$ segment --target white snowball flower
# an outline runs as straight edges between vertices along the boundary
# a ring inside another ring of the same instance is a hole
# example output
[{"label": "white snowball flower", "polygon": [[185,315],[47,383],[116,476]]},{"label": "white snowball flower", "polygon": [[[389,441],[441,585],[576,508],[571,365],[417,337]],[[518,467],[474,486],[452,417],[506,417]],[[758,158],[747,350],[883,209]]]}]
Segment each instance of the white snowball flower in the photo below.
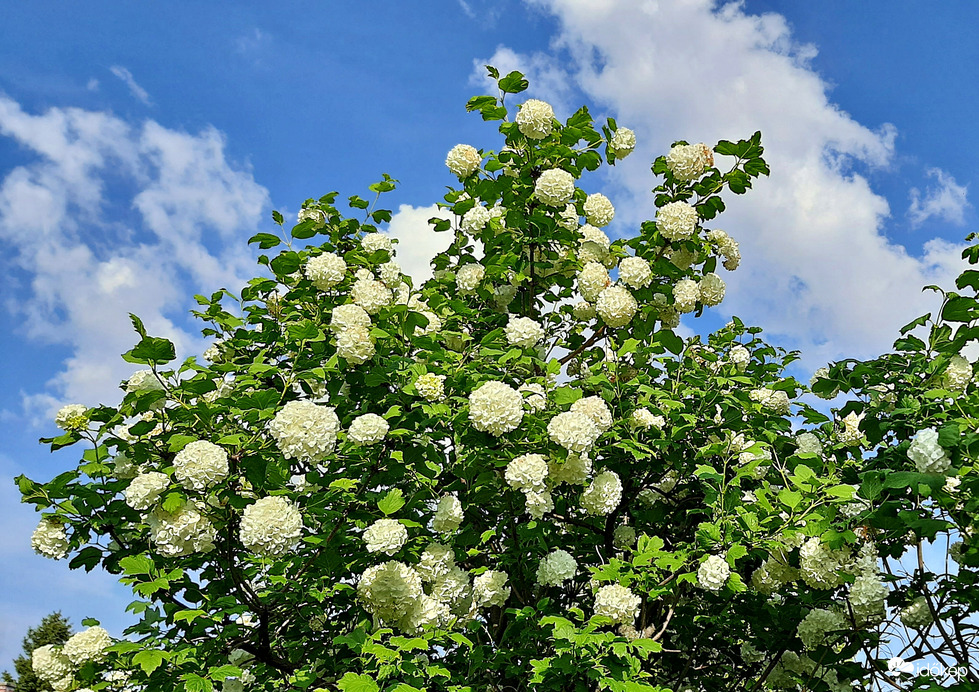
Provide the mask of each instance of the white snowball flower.
[{"label": "white snowball flower", "polygon": [[331,329],[338,331],[342,331],[351,327],[360,327],[366,329],[370,329],[371,325],[371,319],[367,312],[360,306],[352,303],[336,306],[332,311],[330,325]]},{"label": "white snowball flower", "polygon": [[549,490],[545,489],[533,490],[528,489],[523,491],[525,496],[527,513],[533,518],[539,520],[547,513],[553,511],[554,507],[553,498]]},{"label": "white snowball flower", "polygon": [[348,440],[359,446],[364,446],[376,444],[382,441],[389,431],[389,425],[384,418],[376,414],[368,413],[357,417],[352,422],[348,431]]},{"label": "white snowball flower", "polygon": [[589,450],[602,432],[590,417],[579,412],[567,411],[559,414],[552,418],[547,427],[548,433],[552,441],[571,452],[580,454]]},{"label": "white snowball flower", "polygon": [[618,506],[622,496],[622,482],[614,471],[606,471],[597,475],[591,484],[586,488],[581,497],[582,508],[590,515],[608,515]]},{"label": "white snowball flower", "polygon": [[593,319],[597,316],[595,305],[586,301],[581,301],[573,305],[572,312],[576,318],[581,321],[589,321]]},{"label": "white snowball flower", "polygon": [[327,252],[320,255],[312,256],[307,261],[304,274],[319,290],[327,291],[342,282],[346,276],[347,266],[343,258],[331,252]]},{"label": "white snowball flower", "polygon": [[289,401],[268,424],[269,431],[285,457],[307,462],[318,462],[323,460],[334,451],[340,422],[333,408],[308,401]]},{"label": "white snowball flower", "polygon": [[151,508],[170,484],[170,479],[168,475],[160,472],[152,471],[137,475],[123,493],[126,504],[139,511],[145,511]]},{"label": "white snowball flower", "polygon": [[547,404],[546,397],[546,391],[542,385],[534,383],[521,385],[517,390],[524,398],[524,404],[531,412],[538,413],[545,409]]},{"label": "white snowball flower", "polygon": [[130,393],[135,392],[144,392],[164,389],[163,385],[152,370],[141,370],[133,374],[126,383],[126,391]]},{"label": "white snowball flower", "polygon": [[613,285],[603,290],[598,297],[595,304],[596,312],[609,327],[618,328],[623,327],[630,323],[638,308],[638,303],[629,290],[621,286]]},{"label": "white snowball flower", "polygon": [[577,570],[577,563],[573,556],[565,550],[556,549],[541,560],[537,572],[536,582],[543,586],[559,586],[564,582],[573,578]]},{"label": "white snowball flower", "polygon": [[880,622],[885,616],[885,602],[889,592],[888,588],[875,573],[864,573],[858,575],[849,588],[848,600],[853,611],[854,617],[858,624],[870,624]]},{"label": "white snowball flower", "polygon": [[635,527],[625,524],[616,527],[613,533],[613,546],[622,550],[630,548],[635,545],[638,537]]},{"label": "white snowball flower", "polygon": [[444,384],[446,375],[438,375],[431,373],[426,373],[415,381],[415,388],[422,397],[431,402],[441,401],[445,397]]},{"label": "white snowball flower", "polygon": [[424,594],[421,577],[413,568],[396,561],[389,561],[380,565],[368,567],[361,576],[357,585],[357,594],[369,612],[388,623],[394,624],[404,616]]},{"label": "white snowball flower", "polygon": [[361,248],[368,254],[372,254],[379,251],[383,251],[391,254],[394,250],[391,239],[386,234],[379,232],[365,234],[361,240]]},{"label": "white snowball flower", "polygon": [[570,406],[570,411],[580,413],[589,417],[598,428],[600,432],[604,432],[611,428],[613,421],[611,412],[606,402],[600,396],[589,396],[577,400]]},{"label": "white snowball flower", "polygon": [[198,440],[188,444],[174,456],[174,475],[176,479],[183,487],[200,492],[212,487],[226,478],[229,472],[228,457],[227,452],[219,446],[205,440]]},{"label": "white snowball flower", "polygon": [[617,159],[623,159],[633,151],[636,145],[636,138],[634,133],[631,129],[620,127],[614,133],[608,144]]},{"label": "white snowball flower", "polygon": [[297,223],[302,223],[306,221],[313,221],[319,226],[323,226],[325,223],[325,216],[323,210],[312,208],[302,208],[297,215]]},{"label": "white snowball flower", "polygon": [[602,586],[595,595],[595,614],[607,617],[618,623],[627,624],[633,624],[637,615],[642,600],[628,588],[617,584]]},{"label": "white snowball flower", "polygon": [[692,181],[702,176],[706,168],[713,165],[713,152],[703,143],[689,145],[677,145],[672,147],[666,158],[667,166],[678,181]]},{"label": "white snowball flower", "polygon": [[695,310],[697,301],[700,299],[700,288],[698,283],[689,279],[682,279],[676,283],[673,289],[674,303],[675,309],[681,313],[688,313]]},{"label": "white snowball flower", "polygon": [[416,325],[414,333],[417,336],[429,336],[437,334],[442,329],[442,323],[440,318],[434,313],[428,310],[419,309],[418,312],[426,318],[428,322],[424,327]]},{"label": "white snowball flower", "polygon": [[515,121],[520,132],[530,139],[538,140],[547,137],[553,131],[554,113],[551,105],[543,101],[535,99],[529,99],[521,105],[515,117]]},{"label": "white snowball flower", "polygon": [[821,542],[820,537],[813,537],[804,542],[800,549],[800,574],[803,580],[811,587],[819,589],[831,589],[839,586],[842,582],[839,572],[847,567],[849,562],[849,552],[842,550],[833,550]]},{"label": "white snowball flower", "polygon": [[695,234],[699,219],[696,209],[685,202],[679,201],[666,204],[658,210],[656,220],[657,227],[662,235],[668,240],[677,241],[687,240]]},{"label": "white snowball flower", "polygon": [[32,549],[37,553],[48,558],[58,560],[63,558],[68,554],[69,543],[64,525],[48,517],[42,517],[31,538]]},{"label": "white snowball flower", "polygon": [[476,205],[464,214],[460,223],[460,227],[462,231],[470,235],[476,235],[483,230],[492,217],[487,209],[480,205]]},{"label": "white snowball flower", "polygon": [[511,387],[499,381],[490,381],[483,383],[469,395],[469,417],[476,429],[498,436],[515,430],[519,425],[523,417],[523,397]]},{"label": "white snowball flower", "polygon": [[582,237],[579,241],[578,258],[582,263],[597,262],[607,267],[612,261],[610,254],[611,240],[602,230],[590,224],[586,224],[578,229]]},{"label": "white snowball flower", "polygon": [[434,582],[446,577],[455,565],[455,553],[449,546],[435,542],[431,542],[426,546],[421,555],[416,569],[423,580],[427,582]]},{"label": "white snowball flower", "polygon": [[509,344],[515,346],[522,348],[534,348],[544,337],[544,328],[536,321],[527,317],[515,317],[511,315],[505,330],[505,335]]},{"label": "white snowball flower", "polygon": [[62,647],[49,644],[35,648],[32,653],[32,669],[36,676],[49,684],[72,675],[74,667],[71,661],[62,651]]},{"label": "white snowball flower", "polygon": [[462,523],[463,517],[463,511],[461,503],[455,495],[447,494],[440,499],[432,522],[433,530],[438,533],[447,534],[454,533]]},{"label": "white snowball flower", "polygon": [[510,487],[519,490],[534,490],[539,492],[544,489],[548,471],[548,464],[546,458],[539,454],[524,454],[510,461],[506,467],[505,478]]},{"label": "white snowball flower", "polygon": [[99,626],[94,626],[72,635],[65,643],[63,647],[63,653],[75,666],[80,666],[89,661],[99,661],[104,655],[106,649],[114,643],[107,630]]},{"label": "white snowball flower", "polygon": [[87,427],[89,420],[88,408],[80,404],[70,404],[60,408],[55,417],[55,424],[61,429],[67,431],[79,431],[83,430]]},{"label": "white snowball flower", "polygon": [[534,196],[543,204],[554,207],[564,207],[573,196],[575,188],[574,176],[566,171],[559,169],[550,169],[542,172],[535,185]]},{"label": "white snowball flower", "polygon": [[841,420],[842,427],[838,428],[836,432],[837,440],[842,444],[849,446],[859,445],[863,438],[863,435],[859,429],[859,425],[865,414],[863,413],[859,414],[852,412]]},{"label": "white snowball flower", "polygon": [[557,225],[567,230],[574,231],[578,229],[580,218],[577,209],[573,203],[568,203],[563,210],[559,211],[557,217]]},{"label": "white snowball flower", "polygon": [[431,596],[453,607],[457,607],[467,614],[472,604],[471,594],[472,590],[468,572],[454,565],[449,568],[447,575],[433,581],[431,588]]},{"label": "white snowball flower", "polygon": [[596,193],[587,196],[586,200],[583,206],[583,210],[588,223],[598,227],[603,227],[609,224],[613,220],[615,213],[614,207],[609,199],[604,195],[600,193]]},{"label": "white snowball flower", "polygon": [[407,541],[408,535],[406,527],[398,521],[390,518],[384,518],[376,521],[367,528],[363,535],[367,551],[372,553],[379,552],[392,556],[400,550]]},{"label": "white snowball flower", "polygon": [[259,499],[244,509],[240,524],[240,539],[246,549],[257,554],[270,557],[277,557],[287,554],[299,545],[303,529],[302,515],[298,507],[285,496],[268,496]]},{"label": "white snowball flower", "polygon": [[939,444],[937,432],[933,427],[920,431],[915,435],[909,448],[907,454],[910,459],[915,462],[916,468],[920,473],[944,473],[949,469],[951,462],[946,452]]},{"label": "white snowball flower", "polygon": [[599,296],[608,286],[610,282],[608,271],[603,265],[596,262],[587,262],[577,276],[577,283],[578,291],[587,302],[595,302]]},{"label": "white snowball flower", "polygon": [[813,649],[827,642],[827,634],[839,630],[846,629],[846,624],[842,615],[836,611],[825,609],[812,609],[798,625],[797,633],[806,649]]},{"label": "white snowball flower", "polygon": [[712,272],[703,276],[699,283],[700,299],[704,305],[710,307],[718,305],[722,302],[725,294],[726,287],[725,283],[720,276]]},{"label": "white snowball flower", "polygon": [[592,469],[592,460],[586,455],[579,455],[569,454],[566,460],[562,462],[554,460],[549,462],[548,474],[550,479],[554,484],[567,483],[573,485],[584,485],[590,476]]},{"label": "white snowball flower", "polygon": [[622,259],[619,264],[619,278],[622,282],[635,289],[639,289],[647,287],[652,279],[652,273],[650,265],[648,261],[640,257],[631,256]]},{"label": "white snowball flower", "polygon": [[393,289],[397,289],[402,283],[401,279],[402,273],[400,264],[395,259],[378,265],[378,276],[385,285]]},{"label": "white snowball flower", "polygon": [[967,359],[960,355],[953,355],[945,371],[945,383],[948,389],[956,391],[960,391],[965,390],[971,380],[973,375],[972,366]]},{"label": "white snowball flower", "polygon": [[730,576],[731,570],[726,560],[722,557],[718,555],[710,555],[701,563],[697,574],[699,587],[712,591],[718,591],[725,586]]},{"label": "white snowball flower", "polygon": [[727,270],[732,271],[736,270],[740,264],[741,256],[738,242],[732,238],[723,230],[716,229],[709,231],[706,235],[706,239],[716,247],[717,253],[724,257],[723,265]]},{"label": "white snowball flower", "polygon": [[751,400],[759,403],[762,407],[780,415],[786,415],[790,413],[790,408],[791,404],[787,393],[780,390],[772,390],[768,388],[759,388],[748,393]]},{"label": "white snowball flower", "polygon": [[472,263],[461,266],[456,273],[456,284],[461,293],[471,293],[475,291],[483,280],[485,275],[485,268],[480,264]]},{"label": "white snowball flower", "polygon": [[648,429],[652,428],[661,429],[666,426],[666,421],[663,416],[654,414],[646,408],[640,408],[633,411],[631,415],[631,422],[635,427],[643,429]]},{"label": "white snowball flower", "polygon": [[506,584],[509,577],[504,571],[488,570],[473,579],[473,598],[476,605],[480,607],[503,606],[510,595],[511,589]]},{"label": "white snowball flower", "polygon": [[823,452],[823,447],[816,435],[810,432],[802,432],[796,436],[796,443],[799,451],[803,453],[809,453],[821,456]]},{"label": "white snowball flower", "polygon": [[351,299],[368,313],[372,315],[377,313],[384,307],[393,303],[393,296],[391,290],[381,282],[369,277],[357,278],[350,292]]},{"label": "white snowball flower", "polygon": [[934,620],[925,596],[917,597],[911,604],[900,610],[900,618],[903,624],[912,629],[926,629]]},{"label": "white snowball flower", "polygon": [[744,372],[751,359],[751,353],[747,348],[739,344],[732,347],[729,352],[728,357],[731,363],[734,364],[738,371]]},{"label": "white snowball flower", "polygon": [[362,364],[373,357],[376,351],[375,345],[368,328],[354,325],[340,331],[337,336],[337,355],[351,364],[356,365]]},{"label": "white snowball flower", "polygon": [[460,179],[464,179],[469,177],[478,170],[481,163],[482,158],[477,149],[469,145],[463,144],[458,144],[449,151],[445,162],[450,171]]},{"label": "white snowball flower", "polygon": [[190,502],[186,502],[171,512],[159,507],[155,508],[147,515],[146,520],[150,530],[150,539],[155,545],[156,552],[167,557],[171,557],[210,552],[214,547],[214,542],[217,536],[216,529],[202,513],[201,507]]}]

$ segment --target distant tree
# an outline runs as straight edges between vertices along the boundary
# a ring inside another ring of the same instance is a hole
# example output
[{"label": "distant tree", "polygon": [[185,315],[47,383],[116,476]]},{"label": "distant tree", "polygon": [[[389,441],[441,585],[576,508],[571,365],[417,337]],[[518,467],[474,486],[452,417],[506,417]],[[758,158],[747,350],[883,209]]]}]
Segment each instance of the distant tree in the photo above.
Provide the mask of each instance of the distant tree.
[{"label": "distant tree", "polygon": [[42,646],[51,644],[58,645],[63,645],[72,634],[70,623],[60,612],[56,611],[44,617],[37,627],[29,628],[22,644],[24,653],[14,660],[14,668],[17,677],[12,676],[7,670],[2,673],[3,681],[12,684],[17,692],[35,692],[53,690],[49,684],[40,680],[35,674],[32,667],[32,654],[34,650]]}]

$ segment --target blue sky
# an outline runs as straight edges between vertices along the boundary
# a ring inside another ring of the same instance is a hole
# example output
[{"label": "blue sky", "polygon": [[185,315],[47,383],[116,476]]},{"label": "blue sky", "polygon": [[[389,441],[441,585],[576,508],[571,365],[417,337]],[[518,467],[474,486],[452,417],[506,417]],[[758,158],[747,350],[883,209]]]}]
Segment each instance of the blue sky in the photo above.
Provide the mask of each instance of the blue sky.
[{"label": "blue sky", "polygon": [[133,369],[115,356],[132,345],[126,312],[139,312],[154,333],[167,333],[187,356],[206,346],[186,316],[194,294],[236,284],[254,274],[253,254],[243,241],[256,230],[267,230],[272,207],[293,215],[303,200],[333,190],[356,195],[385,171],[403,182],[388,200],[397,213],[390,232],[403,239],[402,264],[420,274],[440,240],[424,228],[450,177],[443,164],[446,151],[459,141],[493,149],[494,130],[463,110],[467,97],[483,91],[482,64],[526,71],[535,97],[547,99],[565,117],[581,103],[636,130],[641,145],[625,164],[582,183],[613,198],[618,212],[612,234],[624,235],[653,213],[648,165],[676,139],[713,142],[762,130],[773,174],[750,195],[733,200],[721,226],[741,242],[744,263],[728,280],[729,298],[705,321],[716,326],[733,314],[763,327],[778,344],[805,349],[801,374],[842,355],[871,356],[887,348],[897,328],[931,306],[919,289],[924,283],[949,283],[959,270],[959,244],[977,226],[974,204],[978,44],[979,7],[966,3],[851,2],[751,2],[723,7],[707,1],[629,2],[624,0],[462,0],[438,3],[91,3],[9,3],[0,32],[0,290],[4,334],[0,402],[0,557],[0,668],[17,652],[24,629],[59,608],[76,622],[94,615],[119,634],[128,594],[107,575],[79,574],[30,553],[29,538],[37,517],[19,502],[10,479],[21,472],[45,480],[75,461],[70,452],[49,455],[35,441],[54,432],[51,415],[61,403],[114,401],[116,384]]}]

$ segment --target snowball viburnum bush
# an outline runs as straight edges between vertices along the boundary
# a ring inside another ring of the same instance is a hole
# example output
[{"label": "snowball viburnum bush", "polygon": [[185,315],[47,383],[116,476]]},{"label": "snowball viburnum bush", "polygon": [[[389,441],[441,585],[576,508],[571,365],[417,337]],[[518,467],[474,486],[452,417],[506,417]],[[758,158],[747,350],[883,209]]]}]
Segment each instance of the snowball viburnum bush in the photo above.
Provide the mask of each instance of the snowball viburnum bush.
[{"label": "snowball viburnum bush", "polygon": [[[95,626],[65,646],[35,651],[37,674],[63,692],[91,689],[296,689],[565,690],[584,685],[598,689],[778,689],[850,690],[881,680],[886,664],[851,657],[916,635],[960,660],[975,608],[969,593],[979,567],[974,495],[979,483],[974,422],[979,411],[967,346],[979,308],[967,274],[936,315],[910,324],[891,352],[872,361],[839,360],[807,387],[784,371],[797,355],[771,346],[738,318],[709,334],[685,337],[676,327],[726,298],[723,270],[734,271],[742,259],[737,241],[713,226],[727,194],[742,194],[767,170],[760,139],[676,146],[653,161],[655,220],[605,233],[616,209],[587,176],[637,149],[636,134],[612,120],[596,124],[584,108],[562,122],[546,102],[530,98],[516,108],[506,99],[527,89],[522,75],[491,72],[501,94],[473,98],[468,108],[499,124],[500,145],[482,151],[461,143],[446,156],[449,186],[433,225],[453,236],[424,283],[405,275],[388,224],[392,213],[350,196],[351,214],[338,207],[336,192],[306,202],[295,228],[273,213],[281,237],[264,231],[252,239],[264,252],[262,273],[239,291],[197,297],[209,355],[174,364],[175,347],[134,319],[138,342],[125,358],[142,369],[123,383],[118,406],[68,405],[57,414],[52,449],[90,444],[73,467],[47,483],[17,478],[24,500],[43,512],[30,543],[38,555],[117,575],[135,590],[143,617],[116,645]],[[950,543],[954,569],[899,560],[905,551]],[[848,400],[829,413],[811,408],[811,389]],[[395,189],[397,181],[387,175],[369,189],[378,196]],[[979,246],[968,247],[965,258],[979,262]]]}]

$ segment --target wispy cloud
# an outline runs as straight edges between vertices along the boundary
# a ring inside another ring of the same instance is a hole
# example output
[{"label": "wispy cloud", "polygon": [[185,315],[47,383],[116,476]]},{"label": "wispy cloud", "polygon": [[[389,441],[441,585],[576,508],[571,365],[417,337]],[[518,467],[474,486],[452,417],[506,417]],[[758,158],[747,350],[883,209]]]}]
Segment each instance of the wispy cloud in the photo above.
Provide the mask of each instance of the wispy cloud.
[{"label": "wispy cloud", "polygon": [[133,96],[146,105],[151,105],[151,100],[147,91],[137,83],[129,69],[122,66],[116,65],[110,67],[110,71],[126,85]]},{"label": "wispy cloud", "polygon": [[964,215],[967,208],[971,206],[968,200],[968,185],[958,185],[952,175],[938,168],[929,168],[925,174],[936,181],[934,185],[929,185],[923,195],[918,188],[911,188],[910,193],[911,203],[907,212],[913,227],[918,227],[929,219],[936,218],[957,225],[963,225],[965,221]]}]

